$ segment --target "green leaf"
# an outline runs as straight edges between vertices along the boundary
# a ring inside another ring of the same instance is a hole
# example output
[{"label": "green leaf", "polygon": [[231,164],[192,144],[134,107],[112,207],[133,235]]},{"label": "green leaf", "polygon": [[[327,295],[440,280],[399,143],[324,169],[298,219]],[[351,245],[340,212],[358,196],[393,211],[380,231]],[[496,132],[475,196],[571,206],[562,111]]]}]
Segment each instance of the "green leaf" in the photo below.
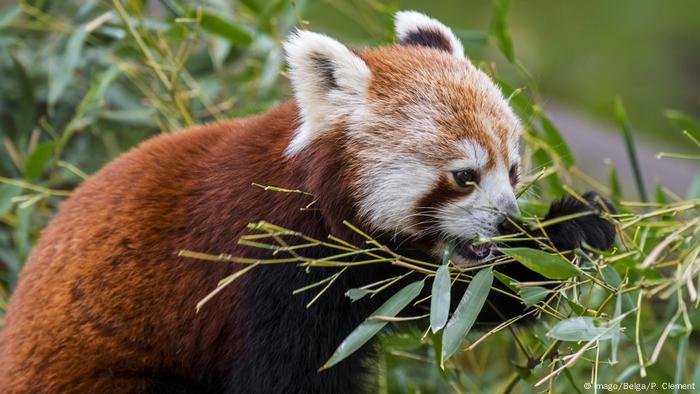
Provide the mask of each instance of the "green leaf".
[{"label": "green leaf", "polygon": [[567,297],[564,297],[564,298],[568,305],[574,313],[578,315],[582,315],[586,313],[586,308],[583,306]]},{"label": "green leaf", "polygon": [[549,279],[566,279],[583,274],[580,269],[565,258],[559,255],[547,253],[539,250],[527,248],[500,248],[501,252],[511,257],[531,270],[540,274]]},{"label": "green leaf", "polygon": [[679,345],[676,357],[676,362],[674,380],[674,389],[673,393],[677,394],[683,382],[683,375],[685,370],[685,366],[687,358],[687,352],[689,345],[690,333],[689,331],[680,337],[679,341]]},{"label": "green leaf", "polygon": [[12,199],[20,195],[22,191],[21,187],[14,185],[4,184],[0,184],[0,218],[12,209]]},{"label": "green leaf", "polygon": [[285,0],[269,0],[264,8],[260,14],[261,18],[259,19],[265,20],[269,22],[271,17],[280,13],[289,2]]},{"label": "green leaf", "polygon": [[107,89],[121,72],[118,66],[114,65],[93,78],[90,88],[81,101],[75,113],[68,124],[65,128],[59,142],[59,149],[67,144],[75,131],[77,126],[89,112],[99,107],[103,100]]},{"label": "green leaf", "polygon": [[[564,195],[565,193],[561,176],[558,171],[552,173],[545,178],[548,184],[549,189],[552,195]],[[543,149],[539,149],[534,152],[532,159],[535,161],[536,167],[540,168],[549,167],[553,167],[553,161],[549,153]]]},{"label": "green leaf", "polygon": [[[601,271],[603,278],[611,287],[615,288],[619,287],[622,280],[617,271],[611,265],[607,265],[602,267]],[[631,293],[622,293],[622,302],[624,302],[624,311],[628,311],[633,309],[635,305],[630,294],[637,295],[636,291]]]},{"label": "green leaf", "polygon": [[700,352],[697,352],[698,355],[696,359],[696,365],[693,372],[692,378],[692,382],[695,386],[696,387],[700,387]]},{"label": "green leaf", "polygon": [[575,158],[570,148],[558,129],[542,112],[538,112],[538,116],[544,135],[545,140],[552,149],[558,153],[563,163],[568,167],[575,165]]},{"label": "green leaf", "polygon": [[493,272],[491,268],[480,270],[473,278],[463,296],[455,311],[443,331],[443,342],[441,362],[441,367],[444,367],[444,361],[448,359],[458,350],[463,339],[469,332],[482,308],[486,300],[493,282]]},{"label": "green leaf", "polygon": [[28,158],[25,163],[24,174],[25,178],[30,180],[38,178],[42,173],[53,154],[56,146],[55,142],[47,142],[42,144],[41,144],[34,149]]},{"label": "green leaf", "polygon": [[599,340],[606,340],[611,339],[616,328],[610,328],[606,326],[607,321],[599,318],[589,317],[576,317],[560,321],[547,333],[547,336],[559,340],[572,342],[589,341],[600,335]]},{"label": "green leaf", "polygon": [[227,39],[236,46],[247,46],[252,42],[253,36],[245,28],[214,14],[208,12],[202,13],[201,25],[205,30],[211,34]]},{"label": "green leaf", "polygon": [[549,290],[542,287],[534,286],[532,287],[527,287],[519,289],[519,293],[523,300],[526,306],[530,307],[545,299],[549,293]]},{"label": "green leaf", "polygon": [[633,172],[634,178],[640,197],[644,202],[648,202],[648,199],[636,151],[636,148],[632,132],[622,101],[618,98],[615,103],[615,116],[620,127],[623,132],[624,139],[628,155]]},{"label": "green leaf", "polygon": [[657,183],[655,188],[655,192],[656,202],[664,205],[668,204],[668,200],[663,189],[662,185],[659,183]]},{"label": "green leaf", "polygon": [[442,265],[447,265],[449,262],[451,258],[454,253],[457,243],[458,242],[454,239],[450,239],[452,240],[449,240],[443,252],[442,259]]},{"label": "green leaf", "polygon": [[518,281],[500,272],[496,271],[492,272],[497,280],[498,280],[504,285],[514,292],[518,292],[518,288],[515,285],[519,282]]},{"label": "green leaf", "polygon": [[[618,352],[621,334],[620,326],[620,322],[618,322],[615,329],[613,329],[611,341],[611,363],[616,364],[618,361]],[[621,295],[616,296],[615,307],[613,318],[613,320],[617,318],[621,315],[622,311],[622,299]]]},{"label": "green leaf", "polygon": [[261,12],[261,8],[259,4],[258,4],[256,0],[241,0],[241,3],[244,5],[256,14],[258,14]]},{"label": "green leaf", "polygon": [[0,29],[4,28],[8,25],[17,17],[22,13],[20,4],[15,4],[17,5],[8,6],[0,10]]},{"label": "green leaf", "polygon": [[611,191],[611,196],[613,201],[618,208],[619,209],[620,202],[622,201],[622,189],[621,185],[619,181],[619,177],[616,169],[613,165],[609,163],[608,166],[609,179]]},{"label": "green leaf", "polygon": [[352,288],[354,289],[349,289],[345,294],[345,296],[349,298],[354,302],[359,300],[363,298],[368,294],[370,293],[370,291],[366,289]]},{"label": "green leaf", "polygon": [[431,329],[433,333],[435,333],[444,327],[447,321],[449,315],[451,279],[448,265],[441,265],[438,269],[433,283],[432,290],[430,317]]},{"label": "green leaf", "polygon": [[507,15],[511,4],[511,0],[494,0],[493,5],[493,17],[491,22],[490,33],[492,37],[494,37],[501,51],[504,55],[511,63],[515,63],[515,57],[512,39],[509,27],[507,23]]},{"label": "green leaf", "polygon": [[[367,319],[356,328],[355,328],[338,347],[334,353],[321,369],[325,369],[329,368],[343,360],[352,354],[360,348],[373,337],[386,325],[385,321]],[[417,281],[408,285],[395,294],[374,312],[371,316],[381,316],[394,317],[418,296],[424,285],[424,281]]]},{"label": "green leaf", "polygon": [[56,71],[51,76],[48,92],[48,102],[50,106],[54,105],[65,89],[69,84],[73,78],[74,71],[76,68],[80,59],[83,46],[88,34],[84,26],[81,26],[71,34],[67,42],[64,54]]},{"label": "green leaf", "polygon": [[443,378],[447,379],[447,371],[442,367],[442,363],[441,356],[442,358],[443,341],[443,337],[442,332],[436,334],[435,333],[431,335],[431,341],[433,350],[434,360],[435,365],[438,367],[437,369]]},{"label": "green leaf", "polygon": [[20,103],[20,107],[15,115],[17,130],[20,135],[29,135],[36,124],[36,102],[34,92],[34,86],[26,71],[24,66],[15,56],[11,56],[15,73],[14,78],[16,78],[19,89],[21,93]]}]

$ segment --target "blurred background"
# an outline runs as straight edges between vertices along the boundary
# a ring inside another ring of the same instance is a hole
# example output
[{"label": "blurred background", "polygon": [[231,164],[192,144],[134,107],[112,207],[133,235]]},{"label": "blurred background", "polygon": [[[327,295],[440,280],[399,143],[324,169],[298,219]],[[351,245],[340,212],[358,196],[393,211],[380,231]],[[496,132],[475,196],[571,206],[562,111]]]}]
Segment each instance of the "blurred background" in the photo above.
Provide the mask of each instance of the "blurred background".
[{"label": "blurred background", "polygon": [[[538,0],[361,1],[347,0],[86,0],[0,0],[0,287],[0,313],[14,287],[18,273],[41,230],[70,191],[112,159],[151,136],[205,122],[258,113],[290,97],[280,42],[296,26],[327,33],[357,48],[393,42],[392,13],[403,8],[422,11],[450,25],[460,37],[471,60],[498,78],[528,126],[528,143],[544,140],[544,159],[533,154],[529,163],[531,173],[549,164],[556,172],[547,198],[562,193],[561,183],[574,181],[567,174],[575,172],[601,191],[643,201],[655,192],[657,199],[700,196],[699,161],[677,158],[695,154],[684,130],[700,136],[700,4],[697,0],[574,1]],[[448,384],[435,371],[393,356],[413,348],[415,341],[404,341],[402,336],[385,337],[384,385],[403,392],[415,386],[428,391],[445,390]],[[504,347],[486,347],[484,351],[464,353],[465,374],[450,383],[456,391],[490,391],[482,382],[501,383]],[[641,169],[637,178],[628,158],[630,150],[636,151]],[[658,367],[659,376],[673,376],[673,362]],[[674,152],[675,157],[658,157],[657,152]]]}]

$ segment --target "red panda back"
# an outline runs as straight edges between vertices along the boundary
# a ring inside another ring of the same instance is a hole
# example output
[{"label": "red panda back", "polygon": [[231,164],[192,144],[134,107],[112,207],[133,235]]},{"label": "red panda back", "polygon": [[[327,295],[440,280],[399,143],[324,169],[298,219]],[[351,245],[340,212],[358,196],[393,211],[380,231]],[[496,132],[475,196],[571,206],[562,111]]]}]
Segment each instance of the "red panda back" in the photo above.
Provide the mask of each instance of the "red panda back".
[{"label": "red panda back", "polygon": [[[0,386],[13,391],[32,391],[39,387],[49,392],[122,390],[128,387],[138,390],[151,390],[151,380],[138,381],[138,374],[196,376],[229,367],[217,365],[225,354],[236,353],[242,333],[230,325],[241,307],[233,295],[238,282],[196,315],[194,305],[236,268],[230,265],[207,263],[177,258],[178,251],[187,248],[215,253],[234,252],[237,236],[256,215],[254,207],[245,207],[245,201],[261,201],[249,182],[257,177],[284,177],[279,160],[286,139],[294,124],[295,105],[289,103],[263,117],[211,125],[153,139],[108,165],[81,186],[61,205],[59,213],[43,232],[22,273],[2,333],[0,359]],[[251,163],[246,167],[234,165],[237,160],[249,160],[255,156],[267,164]],[[115,387],[115,373],[128,386]],[[227,207],[220,204],[229,195],[235,198]],[[265,150],[256,149],[256,144],[264,144]]]}]

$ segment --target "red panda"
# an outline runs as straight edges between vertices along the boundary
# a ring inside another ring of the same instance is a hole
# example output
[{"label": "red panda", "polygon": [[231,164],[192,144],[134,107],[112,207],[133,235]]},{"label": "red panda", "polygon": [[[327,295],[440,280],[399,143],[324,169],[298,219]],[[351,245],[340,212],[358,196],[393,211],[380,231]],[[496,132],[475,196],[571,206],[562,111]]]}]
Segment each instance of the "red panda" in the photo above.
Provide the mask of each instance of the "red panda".
[{"label": "red panda", "polygon": [[[0,339],[0,386],[7,392],[66,392],[357,393],[372,386],[372,365],[368,346],[333,368],[318,372],[340,341],[374,309],[371,301],[351,303],[342,292],[377,280],[384,268],[362,268],[342,277],[308,310],[306,293],[292,296],[293,290],[328,276],[328,269],[313,269],[308,273],[289,265],[264,266],[232,283],[196,313],[195,306],[220,280],[241,267],[177,257],[180,249],[254,257],[263,253],[236,244],[250,222],[265,220],[321,239],[330,233],[353,242],[357,236],[341,224],[344,219],[389,240],[424,245],[432,255],[439,255],[448,236],[461,239],[454,261],[466,264],[489,257],[490,247],[472,245],[473,238],[497,234],[506,214],[518,212],[513,189],[518,180],[520,124],[496,85],[464,56],[462,45],[448,27],[415,11],[396,14],[397,44],[355,51],[325,35],[299,30],[284,43],[295,98],[260,116],[197,127],[180,133],[154,138],[111,163],[79,187],[44,231],[20,276]],[[307,191],[317,198],[317,211],[303,212],[298,209],[309,202],[304,196],[268,192],[251,186],[252,182]]]}]

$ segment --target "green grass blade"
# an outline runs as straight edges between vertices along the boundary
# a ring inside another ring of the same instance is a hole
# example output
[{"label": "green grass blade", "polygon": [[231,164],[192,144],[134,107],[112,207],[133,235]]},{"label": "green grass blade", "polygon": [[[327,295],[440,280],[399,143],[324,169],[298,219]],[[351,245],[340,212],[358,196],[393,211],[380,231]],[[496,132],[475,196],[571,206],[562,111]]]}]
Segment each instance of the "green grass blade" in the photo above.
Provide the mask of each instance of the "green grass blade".
[{"label": "green grass blade", "polygon": [[511,0],[494,0],[493,5],[493,15],[490,30],[490,34],[496,41],[502,53],[511,63],[515,63],[515,56],[513,43],[510,30],[507,21],[507,17],[511,4]]},{"label": "green grass blade", "polygon": [[633,135],[624,107],[622,101],[618,98],[615,103],[615,115],[620,128],[623,132],[624,139],[634,178],[637,189],[641,199],[645,202],[649,202],[638,159]]}]

